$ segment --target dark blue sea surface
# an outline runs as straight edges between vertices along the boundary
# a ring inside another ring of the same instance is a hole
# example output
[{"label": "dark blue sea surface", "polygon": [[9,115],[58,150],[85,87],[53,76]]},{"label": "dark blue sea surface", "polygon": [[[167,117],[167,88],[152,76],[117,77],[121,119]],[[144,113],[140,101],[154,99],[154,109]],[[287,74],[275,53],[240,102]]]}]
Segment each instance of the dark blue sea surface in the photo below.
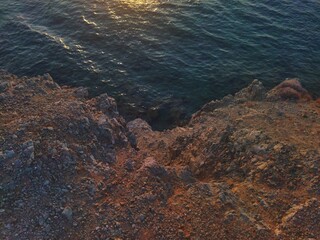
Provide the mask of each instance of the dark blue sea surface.
[{"label": "dark blue sea surface", "polygon": [[89,87],[93,95],[106,92],[117,99],[120,110],[127,118],[144,117],[156,128],[163,128],[177,123],[197,110],[206,102],[237,91],[256,78],[262,81],[267,87],[271,87],[288,77],[297,77],[301,79],[305,87],[316,95],[320,93],[320,0],[300,0],[262,1],[244,0],[235,1],[203,0],[51,0],[0,0],[0,67],[18,75],[40,75],[48,72],[61,84]]}]

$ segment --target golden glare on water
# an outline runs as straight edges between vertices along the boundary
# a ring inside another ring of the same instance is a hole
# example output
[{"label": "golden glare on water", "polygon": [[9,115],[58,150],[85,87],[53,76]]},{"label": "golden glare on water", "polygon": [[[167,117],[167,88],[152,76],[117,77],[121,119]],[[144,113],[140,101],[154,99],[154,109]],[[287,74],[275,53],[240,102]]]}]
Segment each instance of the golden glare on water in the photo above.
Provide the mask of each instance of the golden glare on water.
[{"label": "golden glare on water", "polygon": [[106,3],[105,7],[108,12],[110,17],[111,17],[119,22],[124,22],[129,23],[127,16],[128,18],[128,16],[132,17],[133,13],[138,13],[146,11],[149,12],[155,12],[158,10],[158,6],[164,1],[168,1],[166,0],[116,0],[109,2],[105,2],[110,0],[101,0]]},{"label": "golden glare on water", "polygon": [[160,1],[154,0],[121,0],[121,3],[129,6],[133,8],[144,7],[152,7],[156,6],[159,2]]}]

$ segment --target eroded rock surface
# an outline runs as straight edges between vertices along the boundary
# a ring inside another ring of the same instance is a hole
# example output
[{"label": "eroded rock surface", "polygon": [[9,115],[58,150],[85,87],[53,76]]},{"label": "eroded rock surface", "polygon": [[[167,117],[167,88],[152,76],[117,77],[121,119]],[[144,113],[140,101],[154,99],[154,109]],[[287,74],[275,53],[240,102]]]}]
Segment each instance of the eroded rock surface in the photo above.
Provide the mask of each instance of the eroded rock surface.
[{"label": "eroded rock surface", "polygon": [[252,84],[235,95],[208,103],[198,112],[194,114],[189,124],[161,132],[153,131],[146,121],[138,119],[128,123],[119,115],[115,101],[106,94],[89,100],[86,88],[73,89],[58,86],[49,75],[32,78],[20,78],[2,71],[0,78],[0,239],[211,239],[320,239],[319,219],[320,181],[319,175],[320,157],[320,104],[314,101],[297,80],[288,80],[269,92],[256,79]]}]

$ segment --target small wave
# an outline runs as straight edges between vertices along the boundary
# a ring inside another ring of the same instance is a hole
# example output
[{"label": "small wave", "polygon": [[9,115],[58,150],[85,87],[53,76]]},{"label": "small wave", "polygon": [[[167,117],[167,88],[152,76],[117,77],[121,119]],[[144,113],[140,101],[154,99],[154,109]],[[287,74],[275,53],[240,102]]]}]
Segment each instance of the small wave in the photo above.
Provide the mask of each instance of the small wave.
[{"label": "small wave", "polygon": [[48,30],[46,27],[29,23],[25,22],[20,22],[17,24],[21,24],[24,27],[28,29],[30,32],[35,33],[41,35],[41,37],[44,37],[57,44],[67,50],[70,50],[71,48],[66,42],[64,38],[60,36],[56,35]]},{"label": "small wave", "polygon": [[97,24],[93,21],[89,21],[89,20],[85,18],[86,17],[82,15],[82,17],[81,15],[82,19],[86,24],[91,25],[95,27],[97,27]]}]

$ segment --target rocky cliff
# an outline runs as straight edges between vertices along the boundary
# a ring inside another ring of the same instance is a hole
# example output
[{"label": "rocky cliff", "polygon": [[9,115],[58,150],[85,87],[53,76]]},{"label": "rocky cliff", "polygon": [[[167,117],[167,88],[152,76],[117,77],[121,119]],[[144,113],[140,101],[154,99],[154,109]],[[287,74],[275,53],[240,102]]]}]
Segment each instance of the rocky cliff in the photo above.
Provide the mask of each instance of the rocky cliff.
[{"label": "rocky cliff", "polygon": [[0,239],[218,239],[320,239],[320,103],[314,100],[296,79],[287,80],[268,92],[259,81],[255,80],[251,85],[236,94],[207,104],[195,114],[187,125],[160,132],[153,131],[145,121],[138,119],[128,123],[119,115],[115,101],[106,94],[89,100],[86,88],[59,87],[49,75],[32,78],[19,78],[4,71],[0,73]]}]

